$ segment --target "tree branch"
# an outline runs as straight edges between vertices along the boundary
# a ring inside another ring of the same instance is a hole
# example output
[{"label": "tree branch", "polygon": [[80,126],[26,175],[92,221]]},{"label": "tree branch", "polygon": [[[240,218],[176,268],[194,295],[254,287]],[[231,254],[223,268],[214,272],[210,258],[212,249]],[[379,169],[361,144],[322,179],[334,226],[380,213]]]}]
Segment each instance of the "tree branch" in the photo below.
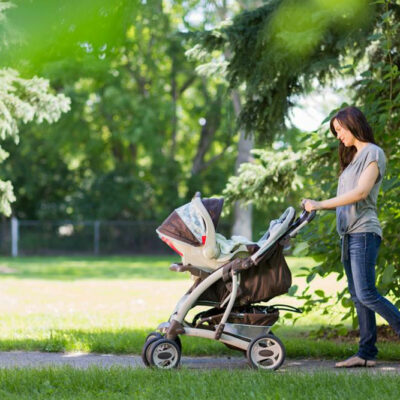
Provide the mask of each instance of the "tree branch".
[{"label": "tree branch", "polygon": [[179,95],[182,95],[192,84],[196,79],[197,77],[197,75],[193,75],[187,79],[183,84],[179,90]]}]

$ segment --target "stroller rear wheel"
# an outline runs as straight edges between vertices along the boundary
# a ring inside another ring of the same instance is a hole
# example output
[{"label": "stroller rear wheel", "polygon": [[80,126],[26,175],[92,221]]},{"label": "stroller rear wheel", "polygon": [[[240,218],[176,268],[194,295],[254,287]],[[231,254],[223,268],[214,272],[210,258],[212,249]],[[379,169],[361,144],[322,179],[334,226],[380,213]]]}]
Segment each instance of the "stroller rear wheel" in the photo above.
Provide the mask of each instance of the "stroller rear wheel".
[{"label": "stroller rear wheel", "polygon": [[285,359],[286,354],[284,345],[275,335],[267,334],[258,337],[252,340],[247,350],[246,356],[250,365],[254,368],[266,370],[277,370],[281,366]]},{"label": "stroller rear wheel", "polygon": [[176,341],[171,340],[162,338],[152,343],[150,347],[149,354],[149,360],[150,366],[156,367],[160,369],[169,369],[176,368],[179,364],[181,356],[181,351]]}]

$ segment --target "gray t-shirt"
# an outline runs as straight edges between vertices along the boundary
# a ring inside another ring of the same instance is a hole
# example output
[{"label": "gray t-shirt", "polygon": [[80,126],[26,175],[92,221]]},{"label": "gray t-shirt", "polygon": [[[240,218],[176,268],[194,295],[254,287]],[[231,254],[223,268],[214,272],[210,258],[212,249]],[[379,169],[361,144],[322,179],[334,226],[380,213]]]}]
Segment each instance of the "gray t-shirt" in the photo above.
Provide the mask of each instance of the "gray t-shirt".
[{"label": "gray t-shirt", "polygon": [[370,163],[376,161],[379,169],[379,175],[367,198],[352,204],[336,208],[337,231],[341,237],[345,234],[363,232],[374,232],[382,237],[382,230],[377,215],[377,199],[379,190],[386,168],[386,158],[382,149],[373,143],[368,143],[355,157],[342,173],[339,178],[337,193],[337,197],[353,189],[357,186],[361,173],[367,168]]}]

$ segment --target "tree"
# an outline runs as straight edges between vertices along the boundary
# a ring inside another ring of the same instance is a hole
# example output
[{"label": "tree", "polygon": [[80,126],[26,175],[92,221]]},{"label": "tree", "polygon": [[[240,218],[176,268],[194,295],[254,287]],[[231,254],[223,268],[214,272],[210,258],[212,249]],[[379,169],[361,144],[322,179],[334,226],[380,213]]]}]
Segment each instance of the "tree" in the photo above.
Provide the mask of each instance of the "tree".
[{"label": "tree", "polygon": [[[189,53],[199,60],[204,62],[196,69],[210,80],[217,70],[219,72],[218,77],[227,83],[224,71],[224,66],[231,57],[231,52],[227,49],[221,49],[219,56],[212,54],[204,58],[204,52],[198,50],[199,44],[196,44]],[[212,0],[211,4],[218,18],[215,18],[215,25],[220,26],[226,24],[229,19],[237,12],[239,12],[260,6],[261,2],[255,1],[237,1],[229,2],[226,0]],[[233,218],[232,235],[242,235],[251,239],[252,235],[252,205],[243,205],[240,200],[235,202],[233,209]],[[252,135],[246,133],[244,129],[239,129],[239,138],[237,146],[237,154],[235,162],[235,173],[237,173],[239,168],[242,163],[250,161],[250,151],[253,146],[253,139]],[[241,94],[239,89],[230,90],[230,95],[236,118],[240,115],[242,109],[241,98]]]},{"label": "tree", "polygon": [[[88,34],[83,32],[78,46],[68,45],[70,57],[63,57],[63,52],[54,51],[42,64],[35,64],[40,73],[71,98],[71,111],[52,126],[24,126],[22,134],[29,133],[26,140],[17,148],[9,140],[6,144],[11,154],[5,169],[5,175],[14,181],[18,198],[15,207],[18,216],[22,218],[125,219],[162,219],[174,208],[186,201],[199,189],[206,196],[221,192],[228,172],[233,166],[234,117],[231,102],[227,98],[226,85],[199,77],[195,72],[194,62],[184,56],[189,44],[181,31],[191,26],[185,19],[190,10],[184,7],[183,2],[164,3],[159,0],[153,0],[139,5],[118,24],[124,28],[124,34],[112,38],[110,45],[92,45]],[[33,184],[26,167],[30,165],[36,178]],[[193,6],[200,2],[190,1]]]},{"label": "tree", "polygon": [[[400,254],[396,246],[398,231],[397,223],[399,204],[399,170],[398,139],[400,135],[400,58],[398,50],[400,34],[400,3],[393,1],[380,1],[375,11],[375,16],[368,35],[359,41],[357,32],[342,43],[342,54],[352,54],[347,51],[355,45],[348,45],[349,41],[357,44],[358,51],[357,58],[344,57],[337,66],[336,71],[354,78],[352,101],[363,110],[374,129],[377,141],[384,149],[389,161],[386,177],[383,182],[380,200],[379,217],[383,227],[384,239],[377,266],[377,277],[378,289],[384,294],[392,295],[398,299],[400,292],[400,274],[397,268]],[[256,152],[261,161],[257,168],[257,179],[254,178],[254,166],[244,165],[237,181],[232,177],[227,188],[228,195],[258,202],[265,193],[266,186],[279,192],[290,192],[294,189],[307,187],[311,198],[326,198],[335,196],[338,169],[338,158],[335,151],[337,146],[328,129],[324,127],[305,138],[304,145],[295,152],[290,151],[284,155],[285,162],[279,159],[282,155],[267,154],[266,152]],[[317,275],[326,276],[331,273],[337,273],[340,280],[344,273],[341,265],[334,213],[323,211],[302,235],[304,241],[298,245],[299,254],[308,252],[318,261],[318,265],[306,273],[308,283]],[[350,311],[342,318],[352,317],[355,325],[356,321],[353,305],[345,290],[336,295],[330,302],[331,307],[324,308],[326,314],[339,302]],[[322,291],[317,294],[310,293],[308,286],[299,297],[303,299],[306,311],[321,302],[328,304],[328,299]],[[329,57],[327,60],[321,59],[321,63],[333,61]],[[326,121],[337,111],[333,109]],[[396,305],[400,306],[400,301],[396,300]],[[335,59],[332,66],[336,66]]]},{"label": "tree", "polygon": [[244,128],[271,143],[276,133],[285,129],[285,118],[291,105],[290,99],[292,95],[305,92],[311,89],[311,84],[313,77],[323,82],[334,74],[345,54],[345,48],[354,60],[360,59],[367,44],[366,37],[371,28],[375,8],[364,0],[340,1],[321,0],[317,2],[309,1],[302,2],[274,0],[254,10],[244,12],[235,17],[231,24],[227,24],[199,35],[199,40],[204,48],[210,51],[217,49],[227,49],[232,56],[225,66],[229,83],[233,88],[244,86],[245,101],[239,121]]},{"label": "tree", "polygon": [[[40,70],[45,76],[44,70],[49,63],[61,63],[67,58],[73,58],[84,51],[89,52],[94,49],[95,56],[100,58],[113,49],[112,45],[118,42],[125,27],[124,20],[136,3],[128,0],[118,0],[111,3],[104,0],[73,0],[67,3],[59,0],[36,0],[32,2],[18,2],[17,7],[9,2],[1,2],[0,10],[1,65],[14,68],[3,69],[0,78],[0,94],[2,98],[0,120],[1,131],[4,139],[8,136],[13,138],[16,144],[18,140],[18,119],[26,123],[33,120],[40,123],[44,120],[51,123],[59,119],[62,113],[68,111],[70,107],[69,99],[61,94],[55,96],[50,88],[48,80],[39,78],[24,79],[19,76],[30,76]],[[8,215],[11,211],[8,203],[15,200],[10,181],[1,183],[2,197],[2,210]],[[26,177],[31,171],[28,167],[25,173]],[[7,10],[7,18],[2,12]],[[40,195],[35,201],[41,201]],[[1,159],[6,153],[3,150]],[[46,156],[52,153],[50,149]],[[39,151],[31,154],[37,155]],[[30,124],[29,129],[34,129]],[[12,158],[17,154],[16,150]],[[30,186],[36,188],[35,184]]]},{"label": "tree", "polygon": [[[48,81],[44,79],[36,77],[29,79],[24,79],[20,77],[18,72],[12,69],[0,69],[0,137],[3,141],[8,137],[12,138],[16,144],[19,140],[19,126],[20,122],[26,123],[33,121],[40,123],[44,121],[51,123],[56,121],[60,118],[61,114],[67,112],[70,108],[70,103],[68,98],[62,94],[53,94]],[[0,180],[0,213],[10,216],[11,212],[10,202],[15,201],[12,184],[10,181],[4,181]],[[6,20],[3,11],[12,8],[12,3],[2,3],[0,6],[0,24],[6,24]],[[0,44],[0,52],[10,44],[10,40],[4,35]],[[0,163],[8,157],[8,153],[0,146]],[[3,30],[7,32],[11,31],[8,28]]]}]

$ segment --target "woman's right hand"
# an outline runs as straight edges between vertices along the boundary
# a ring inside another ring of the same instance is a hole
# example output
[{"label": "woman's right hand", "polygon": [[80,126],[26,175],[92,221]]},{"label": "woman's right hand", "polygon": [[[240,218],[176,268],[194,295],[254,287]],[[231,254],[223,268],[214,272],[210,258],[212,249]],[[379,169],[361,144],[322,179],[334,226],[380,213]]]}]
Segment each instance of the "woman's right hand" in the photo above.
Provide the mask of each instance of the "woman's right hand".
[{"label": "woman's right hand", "polygon": [[301,203],[302,208],[306,210],[308,212],[310,212],[314,210],[318,210],[322,208],[321,207],[320,202],[314,200],[308,199],[303,199]]}]

